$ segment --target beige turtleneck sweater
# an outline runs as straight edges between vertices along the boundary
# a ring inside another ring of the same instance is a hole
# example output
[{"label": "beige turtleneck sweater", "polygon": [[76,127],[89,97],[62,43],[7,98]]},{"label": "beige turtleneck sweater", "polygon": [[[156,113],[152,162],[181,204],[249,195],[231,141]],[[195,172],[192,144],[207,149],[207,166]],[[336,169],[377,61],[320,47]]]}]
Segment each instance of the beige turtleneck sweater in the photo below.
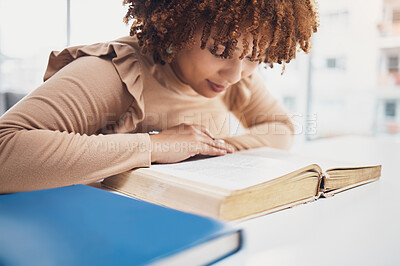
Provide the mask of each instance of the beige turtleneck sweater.
[{"label": "beige turtleneck sweater", "polygon": [[[53,52],[50,56],[48,67],[44,78],[45,82],[7,112],[0,119],[0,194],[49,188],[77,184],[87,184],[124,171],[139,167],[151,167],[151,143],[148,132],[157,129],[165,129],[181,123],[200,124],[208,127],[213,134],[231,144],[238,150],[266,146],[286,149],[290,147],[293,137],[293,126],[285,110],[271,95],[265,88],[262,79],[257,71],[250,76],[241,80],[214,98],[205,98],[180,81],[168,64],[163,66],[154,64],[150,56],[140,54],[136,38],[126,37],[112,42],[67,48],[61,52]],[[249,132],[239,136],[230,136],[228,112],[232,112]]]}]

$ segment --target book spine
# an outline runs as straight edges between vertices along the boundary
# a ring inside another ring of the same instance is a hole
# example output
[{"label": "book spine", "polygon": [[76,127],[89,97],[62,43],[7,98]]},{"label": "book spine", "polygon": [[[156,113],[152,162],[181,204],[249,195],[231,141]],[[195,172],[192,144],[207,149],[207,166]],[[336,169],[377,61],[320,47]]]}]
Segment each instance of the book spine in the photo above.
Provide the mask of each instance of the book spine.
[{"label": "book spine", "polygon": [[325,197],[330,197],[333,195],[328,195],[324,192],[326,192],[326,181],[328,177],[329,179],[329,174],[327,172],[323,171],[322,171],[319,176],[319,185],[318,198],[320,197],[327,198]]}]

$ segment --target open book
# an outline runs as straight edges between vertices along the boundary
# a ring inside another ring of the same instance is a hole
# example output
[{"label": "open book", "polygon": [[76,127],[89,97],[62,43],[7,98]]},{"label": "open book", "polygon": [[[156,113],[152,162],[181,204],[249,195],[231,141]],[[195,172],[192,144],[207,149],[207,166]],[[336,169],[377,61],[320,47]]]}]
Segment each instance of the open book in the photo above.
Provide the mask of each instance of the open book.
[{"label": "open book", "polygon": [[194,158],[183,162],[172,164],[159,164],[153,165],[149,168],[140,168],[116,175],[105,179],[102,184],[109,188],[140,199],[184,211],[226,220],[234,220],[272,212],[303,203],[313,201],[319,198],[333,195],[344,190],[370,182],[379,178],[381,174],[381,165],[356,165],[343,162],[335,162],[319,160],[296,155],[285,151],[269,148],[261,148],[238,152],[224,156],[201,159]]}]

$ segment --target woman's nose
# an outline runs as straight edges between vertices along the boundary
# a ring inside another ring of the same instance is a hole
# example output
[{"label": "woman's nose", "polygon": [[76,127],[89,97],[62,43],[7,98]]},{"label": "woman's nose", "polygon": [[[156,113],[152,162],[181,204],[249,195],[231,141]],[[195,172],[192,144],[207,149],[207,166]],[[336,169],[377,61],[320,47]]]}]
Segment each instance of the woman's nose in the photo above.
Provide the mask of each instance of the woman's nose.
[{"label": "woman's nose", "polygon": [[234,59],[232,60],[227,60],[227,64],[225,65],[223,69],[220,70],[220,76],[225,80],[229,82],[229,84],[234,84],[238,82],[242,77],[242,73],[243,69],[242,62],[243,60]]}]

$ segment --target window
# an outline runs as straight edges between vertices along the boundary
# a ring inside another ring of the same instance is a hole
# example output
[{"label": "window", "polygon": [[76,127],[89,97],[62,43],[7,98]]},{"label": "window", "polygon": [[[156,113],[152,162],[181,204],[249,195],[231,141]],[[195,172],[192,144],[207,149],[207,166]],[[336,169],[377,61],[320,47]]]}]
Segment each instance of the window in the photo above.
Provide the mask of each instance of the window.
[{"label": "window", "polygon": [[389,72],[397,72],[399,68],[399,57],[397,56],[390,56],[388,59],[388,68]]},{"label": "window", "polygon": [[330,58],[327,58],[326,61],[326,68],[331,69],[345,69],[345,58],[341,57],[334,57]]},{"label": "window", "polygon": [[393,118],[396,117],[396,111],[397,105],[395,101],[386,101],[385,106],[385,117],[389,118]]},{"label": "window", "polygon": [[[28,93],[43,83],[43,75],[46,69],[49,55],[52,50],[63,50],[68,44],[67,24],[71,30],[71,39],[70,46],[88,44],[104,41],[110,41],[129,34],[129,28],[121,21],[127,10],[120,2],[101,0],[92,0],[78,1],[70,0],[54,1],[50,0],[32,1],[28,0],[12,1],[0,1],[0,93],[10,92],[17,93]],[[102,19],[98,20],[87,19],[89,11]],[[67,16],[67,5],[70,1],[70,20]],[[29,18],[33,16],[36,18],[30,20],[27,29],[27,21],[20,18]]]},{"label": "window", "polygon": [[[43,82],[43,76],[51,50],[60,50],[65,44],[65,38],[66,20],[64,16],[66,6],[65,1],[54,1],[48,0],[34,1],[22,0],[20,1],[0,1],[0,92],[5,93],[9,92],[16,93],[27,93],[35,88]],[[32,18],[34,15],[34,19],[28,19],[28,26],[26,18]]]},{"label": "window", "polygon": [[336,68],[336,58],[328,58],[327,61],[327,68],[334,69],[332,68]]},{"label": "window", "polygon": [[349,14],[347,10],[338,10],[328,13],[322,15],[324,21],[332,25],[342,24],[346,25],[348,22],[348,16]]},{"label": "window", "polygon": [[392,15],[392,19],[393,23],[397,23],[400,22],[400,9],[394,9]]}]

